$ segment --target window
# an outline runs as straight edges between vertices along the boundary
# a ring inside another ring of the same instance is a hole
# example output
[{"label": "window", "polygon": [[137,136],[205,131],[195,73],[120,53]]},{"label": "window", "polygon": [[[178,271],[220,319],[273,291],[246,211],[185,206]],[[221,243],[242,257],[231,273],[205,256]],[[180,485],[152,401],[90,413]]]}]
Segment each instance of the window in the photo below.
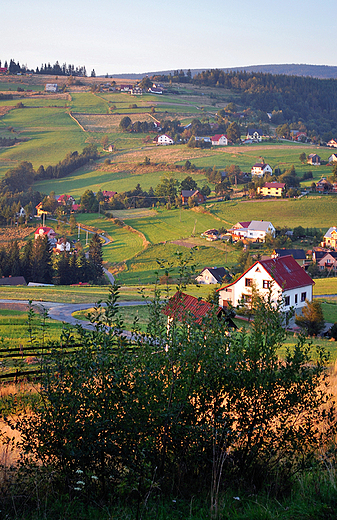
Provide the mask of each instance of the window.
[{"label": "window", "polygon": [[295,304],[299,303],[298,302],[298,296],[299,295],[295,294]]},{"label": "window", "polygon": [[286,296],[284,300],[285,304],[285,306],[289,306],[290,304],[290,296]]},{"label": "window", "polygon": [[252,287],[253,283],[253,280],[250,278],[245,278],[245,286],[248,287]]},{"label": "window", "polygon": [[302,292],[301,295],[301,302],[305,302],[306,298],[306,292]]},{"label": "window", "polygon": [[263,280],[263,288],[265,289],[269,289],[270,287],[270,281],[268,280]]}]

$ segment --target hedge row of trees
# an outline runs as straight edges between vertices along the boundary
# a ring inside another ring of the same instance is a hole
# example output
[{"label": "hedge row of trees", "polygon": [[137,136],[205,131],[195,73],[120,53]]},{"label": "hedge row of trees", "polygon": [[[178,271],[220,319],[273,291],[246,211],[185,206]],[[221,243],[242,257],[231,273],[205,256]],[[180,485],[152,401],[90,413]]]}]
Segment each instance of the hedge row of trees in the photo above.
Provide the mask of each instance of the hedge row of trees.
[{"label": "hedge row of trees", "polygon": [[63,285],[90,281],[94,283],[98,283],[102,280],[103,274],[102,262],[103,262],[102,248],[99,236],[95,234],[89,243],[88,259],[79,243],[70,253],[64,252],[57,255],[53,254],[47,237],[40,238],[36,240],[28,240],[26,244],[20,250],[18,242],[14,241],[7,246],[0,249],[0,277],[19,276],[24,276],[26,282],[34,282],[51,284],[52,283]]}]

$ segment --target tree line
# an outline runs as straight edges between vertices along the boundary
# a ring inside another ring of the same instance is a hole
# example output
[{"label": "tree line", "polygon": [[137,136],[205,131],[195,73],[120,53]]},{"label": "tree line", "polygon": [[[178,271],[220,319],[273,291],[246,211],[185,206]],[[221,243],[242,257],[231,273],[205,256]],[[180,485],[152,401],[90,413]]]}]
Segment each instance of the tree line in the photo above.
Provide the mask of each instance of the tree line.
[{"label": "tree line", "polygon": [[27,283],[32,282],[63,285],[75,284],[81,282],[85,282],[100,283],[103,278],[103,258],[101,241],[98,235],[94,234],[89,244],[88,258],[79,242],[70,252],[61,252],[58,254],[53,254],[52,248],[47,237],[40,237],[35,240],[29,239],[24,246],[20,249],[18,241],[14,241],[5,247],[0,248],[0,277],[12,277],[23,276]]},{"label": "tree line", "polygon": [[[29,73],[53,75],[62,76],[82,76],[86,78],[87,74],[85,66],[76,66],[76,68],[73,64],[69,64],[63,63],[61,66],[57,60],[52,66],[49,62],[41,65],[41,67],[36,67],[36,69],[30,69],[25,65],[20,65],[19,61],[15,62],[16,61],[10,58],[9,64],[6,59],[4,62],[3,67],[7,69],[10,74],[22,74]],[[0,67],[2,66],[2,62],[0,59]]]}]

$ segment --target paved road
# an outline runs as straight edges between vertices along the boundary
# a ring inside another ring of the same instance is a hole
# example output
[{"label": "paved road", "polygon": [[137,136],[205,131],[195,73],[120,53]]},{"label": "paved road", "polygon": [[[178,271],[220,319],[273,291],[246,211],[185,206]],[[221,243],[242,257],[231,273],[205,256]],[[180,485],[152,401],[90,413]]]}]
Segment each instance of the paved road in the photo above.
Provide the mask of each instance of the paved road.
[{"label": "paved road", "polygon": [[[75,312],[95,307],[95,303],[81,304],[72,304],[52,302],[44,301],[45,302],[37,301],[32,301],[32,305],[42,307],[47,310],[50,318],[70,324],[74,326],[78,324],[87,329],[94,329],[93,325],[87,321],[78,320],[71,315]],[[128,302],[119,302],[118,305],[122,307],[144,305],[148,302],[140,301],[130,301]],[[28,300],[16,300],[0,299],[0,303],[16,303],[28,305]],[[127,331],[123,332],[128,335]],[[102,304],[103,307],[106,304]]]}]

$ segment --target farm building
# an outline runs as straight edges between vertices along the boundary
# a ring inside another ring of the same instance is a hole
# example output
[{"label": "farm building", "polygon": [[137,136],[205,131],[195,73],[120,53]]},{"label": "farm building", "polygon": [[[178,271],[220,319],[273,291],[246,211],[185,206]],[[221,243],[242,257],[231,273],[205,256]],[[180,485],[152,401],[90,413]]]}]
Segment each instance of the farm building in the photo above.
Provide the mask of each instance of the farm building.
[{"label": "farm building", "polygon": [[332,185],[325,177],[322,177],[316,184],[316,191],[319,192],[327,192],[331,191],[333,186]]},{"label": "farm building", "polygon": [[14,276],[4,277],[0,278],[0,285],[7,285],[12,286],[23,285],[27,285],[27,283],[24,277],[22,276]]},{"label": "farm building", "polygon": [[311,153],[313,154],[309,154],[307,159],[307,163],[312,165],[319,166],[321,163],[321,158],[317,154]]},{"label": "farm building", "polygon": [[56,84],[46,84],[45,87],[45,91],[48,92],[58,92],[58,85]]},{"label": "farm building", "polygon": [[265,242],[265,240],[267,233],[272,234],[270,235],[275,236],[275,228],[271,222],[265,221],[250,221],[246,222],[239,222],[227,231],[231,234],[234,241],[237,240],[246,239],[255,242]]},{"label": "farm building", "polygon": [[184,205],[188,203],[188,198],[196,199],[199,204],[200,204],[206,201],[206,197],[198,190],[182,190],[181,194],[182,204]]},{"label": "farm building", "polygon": [[255,163],[252,168],[251,171],[251,175],[254,176],[262,177],[262,176],[267,174],[272,175],[272,169],[270,165],[265,163]]},{"label": "farm building", "polygon": [[312,297],[313,280],[291,255],[288,256],[268,259],[255,262],[252,266],[235,281],[223,288],[219,289],[219,302],[220,306],[230,303],[235,307],[241,304],[250,305],[252,301],[253,288],[261,295],[267,297],[271,290],[271,299],[275,304],[282,296],[284,310],[287,311],[291,309],[300,310],[306,304],[306,300],[311,301]]},{"label": "farm building", "polygon": [[327,144],[327,146],[337,148],[337,139],[331,139]]},{"label": "farm building", "polygon": [[257,190],[258,194],[261,194],[266,197],[280,197],[284,194],[285,188],[285,183],[271,182],[266,182],[263,187],[258,187]]}]

